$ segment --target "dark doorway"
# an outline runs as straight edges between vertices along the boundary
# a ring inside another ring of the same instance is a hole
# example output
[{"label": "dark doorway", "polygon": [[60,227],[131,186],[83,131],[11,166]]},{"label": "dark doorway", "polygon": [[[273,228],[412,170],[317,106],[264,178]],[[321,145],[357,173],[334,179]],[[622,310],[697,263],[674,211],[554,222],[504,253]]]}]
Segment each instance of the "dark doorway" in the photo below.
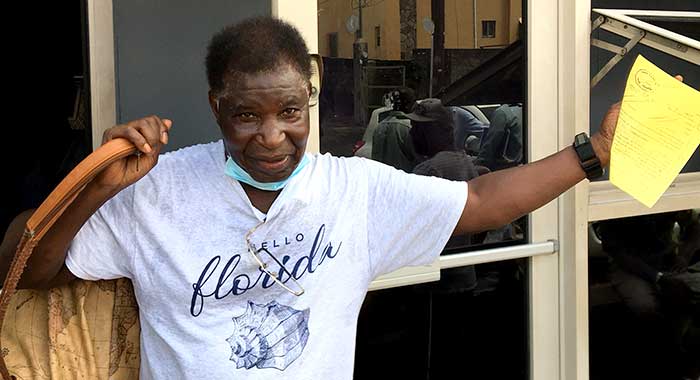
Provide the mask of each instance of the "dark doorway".
[{"label": "dark doorway", "polygon": [[[3,150],[14,153],[3,166],[6,170],[5,194],[0,207],[0,230],[4,232],[13,218],[23,210],[36,207],[79,161],[91,152],[91,134],[86,0],[74,0],[67,2],[50,2],[23,6],[14,13],[28,18],[12,38],[18,45],[10,55],[13,67],[5,74],[12,76],[11,80],[19,82],[12,92],[12,105],[8,111],[13,121],[7,126],[12,137],[4,141]],[[77,102],[79,96],[82,103]]]}]

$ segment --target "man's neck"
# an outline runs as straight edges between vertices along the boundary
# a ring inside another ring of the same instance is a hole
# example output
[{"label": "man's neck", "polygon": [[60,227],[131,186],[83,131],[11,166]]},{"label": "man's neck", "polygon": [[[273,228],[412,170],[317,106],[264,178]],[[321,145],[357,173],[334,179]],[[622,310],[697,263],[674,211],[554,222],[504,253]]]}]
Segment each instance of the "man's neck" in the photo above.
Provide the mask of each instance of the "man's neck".
[{"label": "man's neck", "polygon": [[261,212],[267,214],[270,208],[278,196],[282,190],[274,191],[266,191],[258,189],[249,185],[245,183],[241,183],[242,186],[252,205]]}]

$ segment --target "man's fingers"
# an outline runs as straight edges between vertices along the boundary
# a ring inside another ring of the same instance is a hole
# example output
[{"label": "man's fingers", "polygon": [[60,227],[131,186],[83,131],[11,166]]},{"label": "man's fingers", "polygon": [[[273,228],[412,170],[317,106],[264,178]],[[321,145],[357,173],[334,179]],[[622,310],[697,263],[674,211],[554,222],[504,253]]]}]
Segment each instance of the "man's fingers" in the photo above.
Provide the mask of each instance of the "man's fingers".
[{"label": "man's fingers", "polygon": [[[160,134],[161,124],[160,120],[156,116],[151,116],[140,120],[134,123],[133,127],[141,133],[145,137],[146,141],[150,146],[152,148],[156,148],[160,143],[161,136]],[[146,153],[153,153],[151,152],[147,152],[143,151]]]},{"label": "man's fingers", "polygon": [[682,75],[675,75],[675,79],[679,80],[679,81],[683,82],[684,79]]},{"label": "man's fingers", "polygon": [[145,138],[137,129],[133,128],[126,128],[124,132],[124,137],[126,138],[139,149],[143,153],[149,154],[153,151],[152,147]]},{"label": "man's fingers", "polygon": [[104,145],[104,144],[112,139],[112,135],[111,132],[113,128],[111,128],[103,132],[102,144]]},{"label": "man's fingers", "polygon": [[172,121],[168,119],[161,119],[155,115],[132,121],[126,124],[114,126],[106,131],[103,135],[102,143],[121,137],[127,139],[136,146],[143,153],[147,154],[158,153],[161,144],[167,144],[169,131],[172,126]]},{"label": "man's fingers", "polygon": [[162,144],[166,144],[168,143],[169,135],[169,131],[172,126],[172,121],[168,119],[161,119],[161,126],[162,124],[161,130],[160,137],[161,135],[161,140],[160,140]]}]

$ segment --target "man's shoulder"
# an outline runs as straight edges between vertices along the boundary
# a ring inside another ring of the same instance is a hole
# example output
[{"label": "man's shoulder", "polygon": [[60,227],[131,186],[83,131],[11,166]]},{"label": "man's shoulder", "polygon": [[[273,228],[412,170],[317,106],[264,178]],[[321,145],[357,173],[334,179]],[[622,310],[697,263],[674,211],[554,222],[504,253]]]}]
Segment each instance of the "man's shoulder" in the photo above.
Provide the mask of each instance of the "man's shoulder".
[{"label": "man's shoulder", "polygon": [[341,156],[335,156],[329,153],[323,154],[312,154],[312,163],[313,177],[317,180],[322,177],[329,179],[333,178],[358,183],[367,179],[379,176],[388,175],[387,171],[399,171],[394,168],[383,163],[362,157],[353,156],[349,157]]},{"label": "man's shoulder", "polygon": [[383,125],[390,125],[410,127],[411,125],[411,120],[407,118],[403,112],[396,111],[398,112],[388,117],[379,123],[380,128]]},{"label": "man's shoulder", "polygon": [[185,160],[196,160],[209,159],[218,154],[220,155],[223,163],[225,157],[223,152],[223,148],[221,140],[211,142],[187,146],[162,154],[159,158],[159,162],[163,162]]},{"label": "man's shoulder", "polygon": [[336,168],[358,169],[363,166],[368,161],[372,161],[362,157],[354,156],[347,157],[345,156],[336,156],[330,153],[313,153],[309,155],[314,165],[314,166],[322,170],[330,170]]},{"label": "man's shoulder", "polygon": [[158,163],[149,173],[147,177],[154,182],[158,182],[167,181],[172,178],[177,178],[180,180],[192,177],[192,173],[206,173],[221,169],[222,173],[225,162],[225,158],[221,141],[209,142],[211,143],[200,144],[184,147],[160,155],[158,159]]}]

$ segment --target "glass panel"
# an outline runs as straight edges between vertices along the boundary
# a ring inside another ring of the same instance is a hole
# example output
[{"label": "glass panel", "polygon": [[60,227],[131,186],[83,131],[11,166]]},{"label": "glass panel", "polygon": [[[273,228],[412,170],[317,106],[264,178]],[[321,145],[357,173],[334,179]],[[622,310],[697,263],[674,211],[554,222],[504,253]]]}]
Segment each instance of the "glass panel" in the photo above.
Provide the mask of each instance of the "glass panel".
[{"label": "glass panel", "polygon": [[[521,39],[523,32],[521,0],[484,1],[480,0],[318,0],[319,49],[324,61],[324,79],[320,99],[320,121],[321,153],[329,152],[337,156],[358,156],[380,161],[410,173],[437,176],[454,180],[468,180],[492,171],[507,169],[527,162],[525,141],[527,132],[523,111],[524,97],[525,45]],[[453,239],[448,246],[447,253],[525,242],[526,217],[516,222],[482,234]]]},{"label": "glass panel", "polygon": [[354,379],[527,379],[529,352],[527,318],[527,260],[511,260],[443,271],[441,282],[372,292],[368,293],[359,319]]},{"label": "glass panel", "polygon": [[[641,54],[659,67],[672,75],[679,74],[684,75],[684,82],[693,88],[700,89],[700,67],[694,64],[638,43],[591,91],[590,106],[590,121],[591,133],[597,131],[605,113],[610,105],[620,100],[623,95],[627,76],[637,55]],[[644,1],[630,0],[592,0],[592,8],[659,10],[682,11],[700,11],[700,3],[696,0],[680,0],[672,2],[660,0],[648,0]],[[694,19],[656,19],[640,16],[635,17],[639,19],[700,41],[700,20]],[[590,73],[592,77],[613,57],[613,53],[596,47],[591,46],[591,64]],[[592,34],[592,38],[599,39],[623,47],[628,40],[617,35],[597,28]],[[684,173],[700,171],[700,148],[698,148],[684,167],[681,172]],[[596,180],[608,180],[607,172],[604,176]]]},{"label": "glass panel", "polygon": [[699,209],[648,215],[597,222],[589,225],[590,369],[591,379],[697,379],[700,375],[700,285],[700,230]]},{"label": "glass panel", "polygon": [[[517,0],[318,0],[319,49],[324,61],[324,78],[320,104],[321,151],[340,156],[357,156],[380,161],[410,173],[464,180],[526,163],[525,86],[525,52],[522,2]],[[367,296],[359,319],[355,371],[355,379],[410,378],[494,378],[525,379],[528,375],[527,300],[526,259],[444,270],[441,282],[370,292]],[[525,242],[527,218],[493,231],[453,238],[447,245],[446,253]],[[337,57],[333,57],[326,36],[337,33]]]}]

